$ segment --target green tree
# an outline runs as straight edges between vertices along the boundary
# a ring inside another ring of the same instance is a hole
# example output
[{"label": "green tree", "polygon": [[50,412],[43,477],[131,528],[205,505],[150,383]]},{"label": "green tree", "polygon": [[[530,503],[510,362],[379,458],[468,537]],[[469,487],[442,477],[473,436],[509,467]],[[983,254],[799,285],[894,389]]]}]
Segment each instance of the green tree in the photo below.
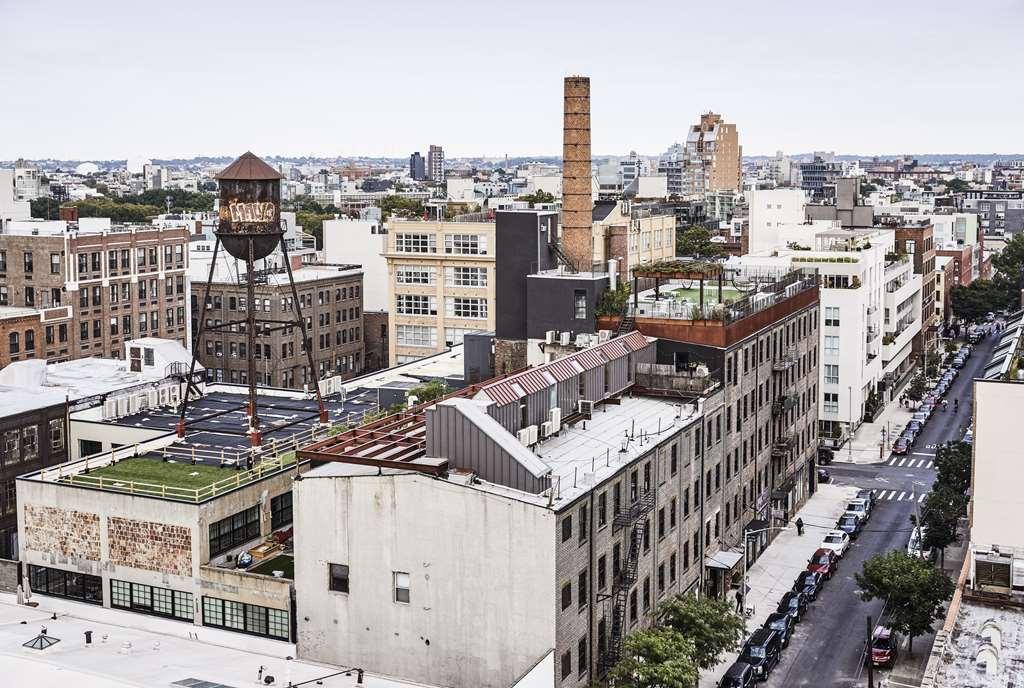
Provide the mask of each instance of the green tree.
[{"label": "green tree", "polygon": [[954,178],[954,179],[943,182],[946,187],[947,191],[955,193],[963,193],[970,189],[970,184],[962,179]]},{"label": "green tree", "polygon": [[693,642],[694,646],[693,660],[699,669],[710,669],[716,665],[722,652],[735,649],[745,630],[745,623],[742,617],[733,610],[733,605],[725,600],[705,596],[677,595],[661,603],[657,610],[657,623],[674,630]]},{"label": "green tree", "polygon": [[955,286],[951,289],[950,302],[954,314],[970,323],[983,319],[988,312],[1002,309],[1007,307],[1019,300],[1018,290],[1015,286],[1016,275],[1012,281],[1001,272],[990,280],[976,280],[967,286]]},{"label": "green tree", "polygon": [[676,248],[677,254],[681,256],[700,257],[716,257],[723,254],[723,250],[720,245],[711,241],[711,233],[706,227],[692,226],[681,231],[677,237]]},{"label": "green tree", "polygon": [[937,471],[936,480],[937,484],[946,486],[961,495],[965,495],[970,487],[972,466],[972,449],[970,444],[963,442],[952,442],[938,448],[935,465]]},{"label": "green tree", "polygon": [[699,670],[693,659],[694,642],[671,629],[663,627],[653,627],[630,634],[624,641],[623,656],[611,671],[609,677],[616,688],[691,688],[697,684]]},{"label": "green tree", "polygon": [[98,197],[73,202],[68,204],[77,208],[80,217],[102,217],[109,218],[115,223],[144,223],[164,211],[162,207],[125,202],[105,197]]},{"label": "green tree", "polygon": [[421,217],[424,213],[424,207],[422,202],[418,200],[406,197],[395,195],[389,195],[381,198],[378,204],[381,209],[384,220],[391,216],[404,217]]},{"label": "green tree", "polygon": [[605,289],[599,297],[596,309],[595,311],[597,315],[610,316],[617,316],[621,315],[629,299],[631,289],[627,281],[620,281],[617,285],[615,290]]},{"label": "green tree", "polygon": [[525,201],[529,203],[529,207],[532,208],[537,204],[547,204],[554,203],[555,199],[554,195],[543,190],[538,190],[533,193],[524,195],[518,197],[517,200],[521,201]]},{"label": "green tree", "polygon": [[315,237],[317,249],[323,248],[323,221],[335,218],[333,213],[320,213],[301,211],[296,212],[296,213],[296,223],[303,228],[303,231]]},{"label": "green tree", "polygon": [[934,630],[932,624],[943,617],[943,604],[952,597],[955,585],[942,571],[935,568],[926,561],[908,554],[901,550],[895,550],[876,555],[864,562],[862,572],[854,575],[864,601],[869,601],[876,598],[885,600],[890,619],[889,623],[895,630],[908,636],[911,650],[913,638]]},{"label": "green tree", "polygon": [[921,505],[921,524],[925,529],[925,536],[922,543],[924,550],[940,550],[943,564],[945,547],[959,542],[958,526],[959,520],[966,510],[967,499],[964,494],[940,483],[936,483]]},{"label": "green tree", "polygon": [[913,401],[920,401],[923,397],[927,387],[927,381],[923,374],[919,373],[912,378],[905,391],[906,396]]},{"label": "green tree", "polygon": [[41,219],[54,220],[59,219],[59,211],[60,203],[54,199],[47,196],[34,199],[30,201],[30,209],[31,217]]},{"label": "green tree", "polygon": [[417,386],[409,390],[407,397],[411,397],[415,396],[418,404],[433,401],[442,397],[448,393],[448,388],[444,381],[440,380],[431,380]]}]

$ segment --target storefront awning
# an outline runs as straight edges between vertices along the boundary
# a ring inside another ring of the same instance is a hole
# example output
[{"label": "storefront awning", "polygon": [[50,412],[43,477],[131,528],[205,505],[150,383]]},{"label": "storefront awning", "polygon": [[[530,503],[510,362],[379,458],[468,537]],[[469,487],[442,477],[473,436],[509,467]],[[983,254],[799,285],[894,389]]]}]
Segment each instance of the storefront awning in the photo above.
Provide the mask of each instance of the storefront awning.
[{"label": "storefront awning", "polygon": [[724,551],[720,551],[706,558],[705,562],[705,566],[709,568],[714,568],[726,570],[731,570],[739,563],[743,556],[742,552]]},{"label": "storefront awning", "polygon": [[753,519],[746,525],[745,530],[747,532],[756,531],[760,531],[769,528],[770,524],[765,520],[757,519]]}]

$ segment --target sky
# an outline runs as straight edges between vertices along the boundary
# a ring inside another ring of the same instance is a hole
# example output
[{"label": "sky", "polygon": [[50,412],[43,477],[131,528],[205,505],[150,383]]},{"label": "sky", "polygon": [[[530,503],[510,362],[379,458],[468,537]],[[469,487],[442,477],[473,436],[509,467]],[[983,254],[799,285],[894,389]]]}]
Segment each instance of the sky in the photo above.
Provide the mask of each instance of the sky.
[{"label": "sky", "polygon": [[0,158],[118,159],[235,155],[249,149],[262,155],[403,156],[439,143],[449,156],[561,155],[562,77],[577,74],[591,77],[594,155],[657,154],[679,139],[702,112],[713,110],[737,125],[745,155],[822,150],[858,154],[937,153],[1024,153],[1024,94],[1019,36],[1024,25],[1024,1],[992,0],[972,5],[948,0],[697,2],[682,0],[523,0],[501,3],[455,0],[247,0],[164,1],[0,0],[0,94]]}]

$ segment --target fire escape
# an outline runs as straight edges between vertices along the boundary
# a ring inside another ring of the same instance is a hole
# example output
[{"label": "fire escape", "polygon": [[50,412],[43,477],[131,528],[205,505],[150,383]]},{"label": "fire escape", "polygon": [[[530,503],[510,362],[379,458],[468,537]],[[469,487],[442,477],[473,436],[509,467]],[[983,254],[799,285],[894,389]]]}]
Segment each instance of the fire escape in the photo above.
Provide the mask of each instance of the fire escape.
[{"label": "fire escape", "polygon": [[564,268],[567,272],[574,273],[578,273],[578,268],[563,251],[558,241],[553,241],[548,244],[549,248],[555,257],[557,263]]},{"label": "fire escape", "polygon": [[619,661],[622,649],[627,607],[629,592],[636,583],[638,576],[639,559],[645,536],[646,525],[643,517],[653,509],[655,501],[654,490],[648,490],[635,502],[615,515],[612,526],[616,529],[628,527],[628,546],[621,570],[614,577],[611,593],[600,598],[611,601],[611,626],[606,645],[602,648],[598,666],[599,674],[604,675]]}]

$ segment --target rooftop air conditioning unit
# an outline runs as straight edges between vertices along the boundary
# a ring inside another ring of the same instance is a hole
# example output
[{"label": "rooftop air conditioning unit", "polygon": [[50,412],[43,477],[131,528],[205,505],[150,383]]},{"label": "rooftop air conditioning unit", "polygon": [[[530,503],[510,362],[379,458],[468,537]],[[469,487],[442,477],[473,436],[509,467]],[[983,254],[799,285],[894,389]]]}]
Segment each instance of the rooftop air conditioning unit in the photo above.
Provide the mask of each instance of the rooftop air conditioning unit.
[{"label": "rooftop air conditioning unit", "polygon": [[575,346],[579,348],[586,348],[588,341],[588,337],[585,333],[581,333],[576,335],[575,340]]},{"label": "rooftop air conditioning unit", "polygon": [[572,334],[569,332],[560,332],[560,344],[563,346],[569,346],[572,340],[571,341]]},{"label": "rooftop air conditioning unit", "polygon": [[558,406],[549,411],[549,421],[551,425],[551,433],[554,434],[559,432],[561,427],[561,410]]},{"label": "rooftop air conditioning unit", "polygon": [[578,411],[581,415],[592,416],[595,402],[591,400],[584,400],[582,399],[578,401]]},{"label": "rooftop air conditioning unit", "polygon": [[553,344],[555,340],[556,334],[556,330],[548,330],[545,334],[545,340],[546,344]]},{"label": "rooftop air conditioning unit", "polygon": [[541,424],[540,429],[540,434],[542,438],[546,438],[553,434],[552,425],[550,421],[546,421]]},{"label": "rooftop air conditioning unit", "polygon": [[535,429],[536,426],[529,426],[518,431],[517,436],[520,443],[524,446],[529,446],[532,444],[531,439],[531,428]]},{"label": "rooftop air conditioning unit", "polygon": [[602,343],[610,340],[612,334],[611,330],[600,330],[598,333],[598,342]]}]

